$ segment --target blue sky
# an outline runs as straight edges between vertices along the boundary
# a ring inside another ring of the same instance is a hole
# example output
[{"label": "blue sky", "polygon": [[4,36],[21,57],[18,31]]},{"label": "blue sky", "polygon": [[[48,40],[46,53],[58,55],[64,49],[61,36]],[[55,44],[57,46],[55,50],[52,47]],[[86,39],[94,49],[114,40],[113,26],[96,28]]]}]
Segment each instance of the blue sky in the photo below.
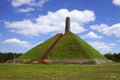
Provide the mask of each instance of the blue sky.
[{"label": "blue sky", "polygon": [[3,52],[25,52],[37,45],[43,42],[53,36],[57,33],[61,32],[64,33],[65,18],[68,16],[71,18],[71,31],[78,35],[79,36],[86,41],[103,54],[110,52],[120,52],[120,46],[119,48],[120,42],[120,0],[0,0],[0,51]]}]

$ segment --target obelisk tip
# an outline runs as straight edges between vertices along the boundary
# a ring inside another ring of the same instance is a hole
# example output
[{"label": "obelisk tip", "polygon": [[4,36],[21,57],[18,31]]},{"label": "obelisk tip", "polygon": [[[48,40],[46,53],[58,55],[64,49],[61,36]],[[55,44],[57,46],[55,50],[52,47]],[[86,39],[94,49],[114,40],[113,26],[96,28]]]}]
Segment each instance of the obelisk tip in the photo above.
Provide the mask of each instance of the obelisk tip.
[{"label": "obelisk tip", "polygon": [[65,29],[65,33],[70,32],[70,17],[66,17]]}]

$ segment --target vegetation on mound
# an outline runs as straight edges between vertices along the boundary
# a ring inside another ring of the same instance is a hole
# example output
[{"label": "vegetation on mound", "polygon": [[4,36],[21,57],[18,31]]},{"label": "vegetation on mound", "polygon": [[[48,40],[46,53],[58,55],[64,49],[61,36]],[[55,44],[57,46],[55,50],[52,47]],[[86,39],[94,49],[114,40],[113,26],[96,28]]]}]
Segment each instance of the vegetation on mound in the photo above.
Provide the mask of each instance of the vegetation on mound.
[{"label": "vegetation on mound", "polygon": [[[47,59],[58,60],[73,59],[77,60],[78,59],[106,59],[105,57],[96,50],[83,40],[77,36],[78,35],[71,33],[73,32],[68,32],[63,35],[63,36],[58,42],[55,46],[50,52],[47,58]],[[42,43],[30,50],[26,53],[18,58],[19,59],[40,59],[40,58],[45,52],[53,43],[59,36],[61,34],[57,34],[57,35]]]},{"label": "vegetation on mound", "polygon": [[57,60],[72,59],[106,59],[105,57],[96,50],[83,40],[77,36],[78,35],[71,33],[73,32],[68,32],[64,34],[64,35],[56,45],[51,51],[49,54],[48,58],[47,59]]},{"label": "vegetation on mound", "polygon": [[[14,54],[16,59],[18,57],[25,54],[21,53],[17,53],[9,52],[4,53],[6,52],[0,52],[0,63],[3,63],[9,60],[13,60],[14,58]],[[120,62],[120,52],[118,53],[109,53],[103,55],[106,57],[106,58],[115,62]]]},{"label": "vegetation on mound", "polygon": [[23,55],[17,58],[18,59],[40,59],[40,58],[49,47],[57,38],[60,34],[59,34],[55,35],[55,36],[40,44],[30,50]]}]

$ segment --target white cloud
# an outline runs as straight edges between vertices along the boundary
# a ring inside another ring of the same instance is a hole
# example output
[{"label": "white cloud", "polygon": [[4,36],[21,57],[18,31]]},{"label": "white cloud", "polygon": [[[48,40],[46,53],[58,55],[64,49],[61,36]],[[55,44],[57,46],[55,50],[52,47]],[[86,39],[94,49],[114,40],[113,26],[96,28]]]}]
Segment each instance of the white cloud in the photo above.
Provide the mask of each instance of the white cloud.
[{"label": "white cloud", "polygon": [[90,26],[91,29],[96,30],[106,35],[115,35],[116,37],[120,37],[120,23],[116,24],[115,24],[111,26],[109,26],[105,24],[98,25],[94,25]]},{"label": "white cloud", "polygon": [[4,53],[8,52],[19,53],[25,53],[26,51],[27,50],[17,49],[10,49],[6,47],[4,48],[3,46],[1,49],[0,47],[0,52],[6,52]]},{"label": "white cloud", "polygon": [[30,6],[33,7],[42,7],[44,3],[45,3],[49,0],[12,0],[11,3],[13,7],[18,7],[24,5]]},{"label": "white cloud", "polygon": [[11,4],[12,4],[13,7],[18,7],[22,5],[27,5],[31,6],[35,5],[35,0],[12,0]]},{"label": "white cloud", "polygon": [[45,34],[53,32],[64,32],[65,20],[66,17],[69,16],[70,16],[71,20],[71,28],[73,32],[77,33],[81,33],[87,30],[83,27],[85,23],[87,23],[95,20],[95,15],[93,11],[87,10],[82,11],[76,10],[68,11],[70,10],[65,9],[61,9],[55,12],[53,12],[49,11],[47,15],[41,15],[33,21],[31,20],[26,20],[18,21],[10,22],[8,21],[4,22],[4,23],[6,27],[6,28],[10,28],[10,29],[12,32],[28,36],[38,36],[40,34]]},{"label": "white cloud", "polygon": [[18,39],[14,38],[10,39],[8,39],[2,42],[2,43],[7,44],[15,45],[23,47],[29,47],[33,46],[29,43],[25,41],[22,41]]},{"label": "white cloud", "polygon": [[36,4],[36,6],[40,7],[44,6],[42,5],[48,1],[49,0],[39,0]]},{"label": "white cloud", "polygon": [[[25,12],[23,13],[33,11],[37,8],[42,8],[45,3],[49,1],[47,0],[9,0],[11,1],[11,5],[16,8],[18,12],[23,12],[21,13]],[[22,6],[27,6],[24,8],[19,8]]]},{"label": "white cloud", "polygon": [[83,38],[90,38],[99,39],[104,37],[100,36],[93,32],[89,32],[89,33],[83,36]]},{"label": "white cloud", "polygon": [[18,9],[18,12],[26,13],[27,12],[34,11],[36,9],[29,7],[26,8]]},{"label": "white cloud", "polygon": [[113,0],[113,4],[117,6],[120,6],[120,0]]},{"label": "white cloud", "polygon": [[106,51],[109,52],[107,51],[112,51],[113,47],[114,49],[115,44],[112,43],[108,44],[104,42],[101,42],[96,41],[92,42],[87,42],[96,49],[104,52]]}]

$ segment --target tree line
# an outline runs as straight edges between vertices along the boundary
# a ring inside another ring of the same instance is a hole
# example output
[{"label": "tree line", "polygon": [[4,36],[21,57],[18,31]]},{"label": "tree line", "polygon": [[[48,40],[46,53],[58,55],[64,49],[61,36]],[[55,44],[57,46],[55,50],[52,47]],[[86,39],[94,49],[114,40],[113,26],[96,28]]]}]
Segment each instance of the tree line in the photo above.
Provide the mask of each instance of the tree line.
[{"label": "tree line", "polygon": [[120,52],[118,53],[108,53],[104,55],[105,57],[115,62],[120,62]]},{"label": "tree line", "polygon": [[9,60],[13,60],[15,58],[20,57],[18,56],[22,55],[22,53],[18,53],[8,52],[0,52],[0,63],[3,63]]},{"label": "tree line", "polygon": [[[4,52],[5,53],[1,52],[0,53],[0,63],[3,63],[9,60],[13,60],[15,56],[15,58],[16,58],[22,55],[24,53],[19,53],[7,52],[8,53]],[[120,62],[120,53],[108,53],[104,55],[105,57],[115,62]]]}]

